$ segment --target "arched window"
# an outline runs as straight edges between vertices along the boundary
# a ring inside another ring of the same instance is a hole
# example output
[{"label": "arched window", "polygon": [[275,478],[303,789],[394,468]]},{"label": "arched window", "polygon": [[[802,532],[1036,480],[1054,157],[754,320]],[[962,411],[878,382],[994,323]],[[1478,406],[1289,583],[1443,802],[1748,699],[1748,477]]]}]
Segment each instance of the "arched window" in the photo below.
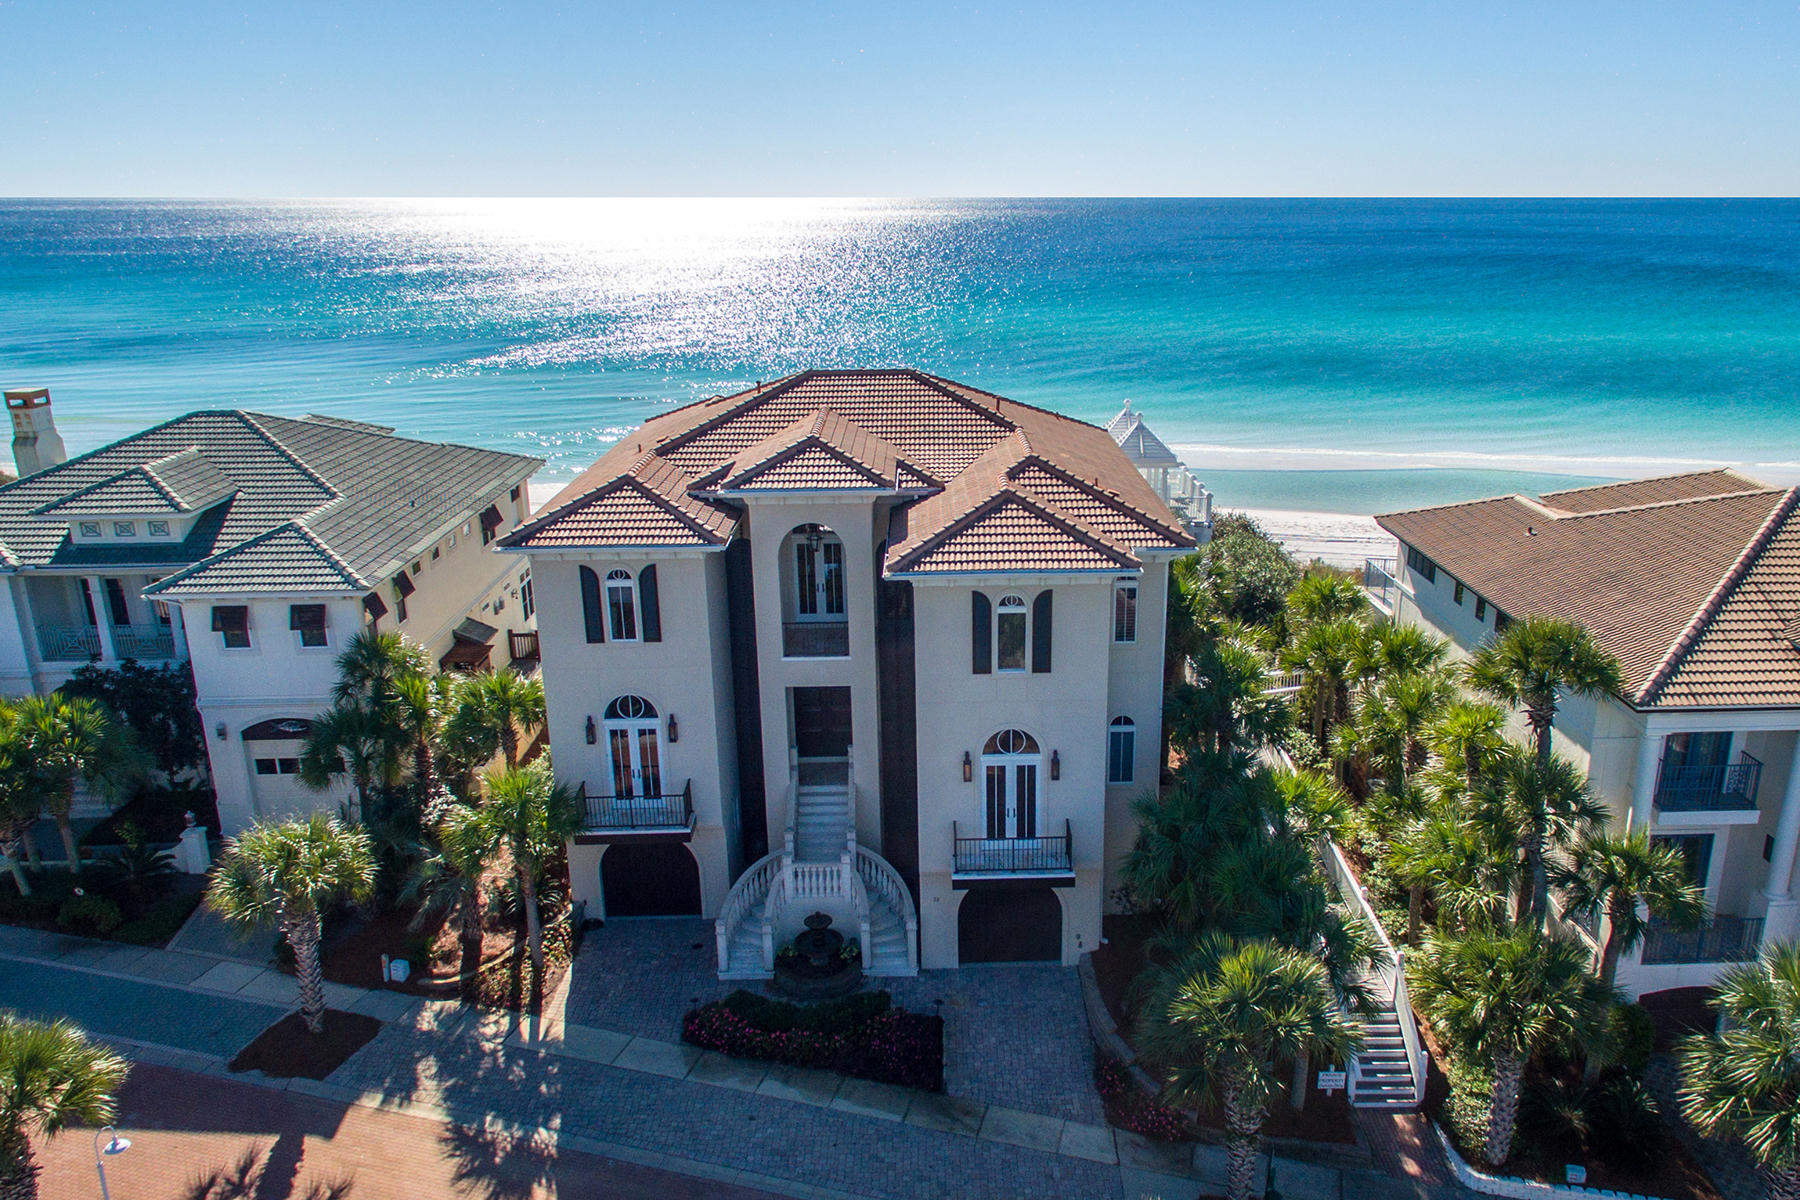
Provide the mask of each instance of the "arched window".
[{"label": "arched window", "polygon": [[658,714],[654,705],[639,695],[623,695],[606,705],[603,715],[614,796],[622,798],[653,797],[661,794]]},{"label": "arched window", "polygon": [[795,616],[798,621],[843,621],[846,612],[844,544],[838,537],[821,524],[805,524],[795,528],[790,535],[793,548],[793,579]]},{"label": "arched window", "polygon": [[606,581],[606,597],[610,637],[616,641],[634,641],[638,639],[636,591],[631,573],[623,569],[613,569],[608,573]]},{"label": "arched window", "polygon": [[1038,742],[1029,734],[1017,729],[1005,729],[988,738],[983,751],[983,778],[987,834],[990,839],[1036,837],[1037,783],[1041,763]]},{"label": "arched window", "polygon": [[1109,725],[1107,754],[1108,770],[1107,780],[1109,784],[1128,784],[1134,781],[1135,739],[1135,722],[1127,716],[1118,716]]},{"label": "arched window", "polygon": [[996,607],[996,626],[995,641],[997,653],[997,670],[1004,671],[1025,671],[1028,641],[1028,610],[1023,598],[1015,593],[1001,598]]}]

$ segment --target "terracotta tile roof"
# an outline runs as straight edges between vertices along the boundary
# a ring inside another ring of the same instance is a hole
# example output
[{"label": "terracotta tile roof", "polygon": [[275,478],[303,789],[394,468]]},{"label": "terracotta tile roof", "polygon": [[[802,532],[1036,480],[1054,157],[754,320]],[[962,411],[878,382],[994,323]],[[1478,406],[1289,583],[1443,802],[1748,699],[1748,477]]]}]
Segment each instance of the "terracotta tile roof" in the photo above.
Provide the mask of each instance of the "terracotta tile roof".
[{"label": "terracotta tile roof", "polygon": [[1549,615],[1577,621],[1622,664],[1630,700],[1642,706],[1800,706],[1800,651],[1783,631],[1800,617],[1800,490],[1770,489],[1731,472],[1709,472],[1552,494],[1541,500],[1516,495],[1377,517],[1383,527],[1510,616]]},{"label": "terracotta tile roof", "polygon": [[[653,418],[581,475],[540,516],[501,543],[513,547],[649,544],[635,539],[666,533],[672,545],[724,544],[736,517],[714,494],[741,490],[864,487],[931,493],[896,511],[889,570],[1137,569],[1141,549],[1184,549],[1195,544],[1104,429],[913,370],[804,372],[759,388],[703,402]],[[654,482],[642,477],[650,462],[667,468]],[[644,486],[620,491],[619,480],[637,477]],[[671,518],[677,508],[690,520]]]},{"label": "terracotta tile roof", "polygon": [[1563,512],[1582,513],[1654,503],[1764,490],[1761,483],[1729,469],[1721,469],[1544,493],[1538,498],[1546,505]]},{"label": "terracotta tile roof", "polygon": [[[311,566],[269,551],[259,538],[293,524],[360,580],[379,579],[441,527],[482,500],[528,479],[541,462],[524,456],[397,437],[361,423],[275,417],[236,410],[192,412],[0,488],[0,558],[11,568],[142,567],[178,570],[256,546],[254,562],[231,568],[261,589],[318,583]],[[181,542],[75,543],[67,521],[78,507],[160,503],[164,512],[195,514],[190,533]]]}]

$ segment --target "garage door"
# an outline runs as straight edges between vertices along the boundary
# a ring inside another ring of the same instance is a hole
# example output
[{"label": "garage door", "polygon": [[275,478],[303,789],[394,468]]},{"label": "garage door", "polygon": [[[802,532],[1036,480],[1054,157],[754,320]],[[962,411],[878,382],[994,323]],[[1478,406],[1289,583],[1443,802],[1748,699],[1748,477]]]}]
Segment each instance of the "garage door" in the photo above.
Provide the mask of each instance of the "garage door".
[{"label": "garage door", "polygon": [[601,859],[602,886],[607,917],[696,916],[702,912],[698,864],[686,845],[678,842],[633,843],[623,842],[609,845]]},{"label": "garage door", "polygon": [[962,964],[1026,961],[1060,961],[1062,940],[1062,907],[1053,889],[1048,886],[1016,889],[977,889],[966,892],[958,911],[959,941],[959,960]]}]

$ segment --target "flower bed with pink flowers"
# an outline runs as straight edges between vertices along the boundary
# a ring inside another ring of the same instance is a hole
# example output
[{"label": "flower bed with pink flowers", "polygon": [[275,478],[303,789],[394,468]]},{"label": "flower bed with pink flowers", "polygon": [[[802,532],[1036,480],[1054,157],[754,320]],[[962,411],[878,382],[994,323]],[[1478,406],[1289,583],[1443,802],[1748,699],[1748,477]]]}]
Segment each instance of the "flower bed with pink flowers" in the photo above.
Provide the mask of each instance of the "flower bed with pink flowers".
[{"label": "flower bed with pink flowers", "polygon": [[939,1092],[943,1090],[943,1019],[893,1007],[887,991],[855,995],[825,1004],[799,1006],[740,990],[723,999],[690,1011],[683,1019],[683,1041],[732,1056],[835,1071],[858,1078]]}]

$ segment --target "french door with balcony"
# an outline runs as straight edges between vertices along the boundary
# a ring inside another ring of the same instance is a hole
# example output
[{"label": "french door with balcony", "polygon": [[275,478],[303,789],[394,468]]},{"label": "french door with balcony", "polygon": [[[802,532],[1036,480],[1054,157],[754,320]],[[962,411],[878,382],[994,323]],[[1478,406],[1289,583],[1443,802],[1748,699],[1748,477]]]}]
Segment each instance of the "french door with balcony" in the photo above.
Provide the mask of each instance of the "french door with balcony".
[{"label": "french door with balcony", "polygon": [[836,538],[813,533],[793,541],[796,620],[803,622],[840,622],[845,619],[846,607],[844,580],[844,545]]},{"label": "french door with balcony", "polygon": [[614,795],[621,798],[655,797],[662,794],[658,715],[653,705],[638,696],[624,696],[613,701],[607,708],[604,722]]},{"label": "french door with balcony", "polygon": [[1005,730],[989,739],[982,758],[985,786],[987,837],[995,839],[1036,837],[1037,795],[1041,757],[1035,739],[1019,730]]}]

